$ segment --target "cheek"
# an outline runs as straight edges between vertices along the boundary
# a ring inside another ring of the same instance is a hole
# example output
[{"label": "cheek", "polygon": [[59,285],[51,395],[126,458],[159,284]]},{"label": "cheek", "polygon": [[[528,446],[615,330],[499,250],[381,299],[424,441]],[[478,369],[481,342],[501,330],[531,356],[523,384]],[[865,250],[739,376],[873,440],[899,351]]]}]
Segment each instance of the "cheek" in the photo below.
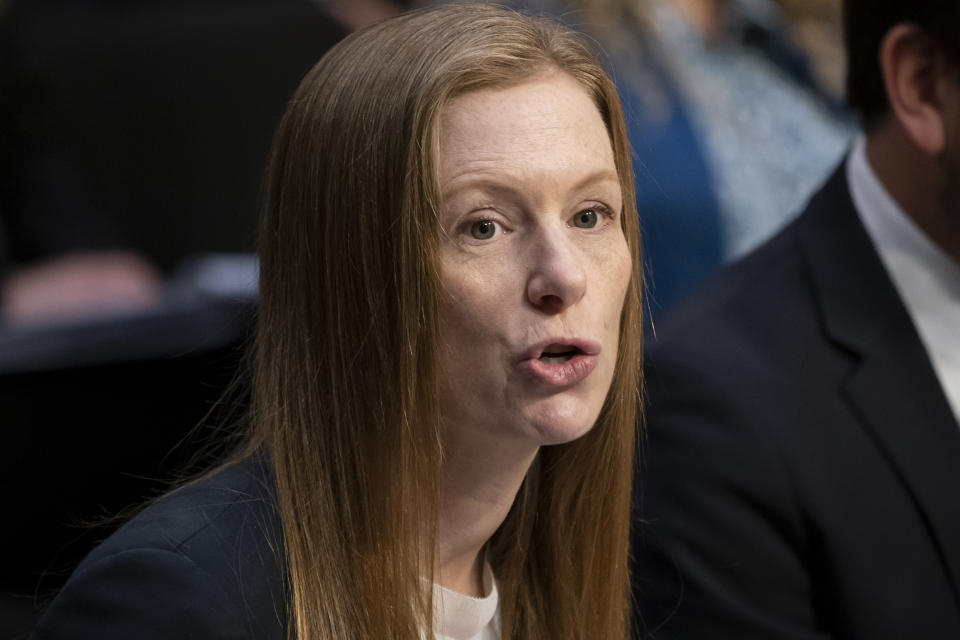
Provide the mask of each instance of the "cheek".
[{"label": "cheek", "polygon": [[596,265],[596,277],[599,282],[600,298],[597,308],[602,309],[604,328],[619,331],[619,323],[623,305],[632,274],[633,262],[629,248],[624,237],[620,235],[600,253]]},{"label": "cheek", "polygon": [[472,265],[461,264],[445,265],[442,275],[443,299],[441,311],[441,333],[443,342],[448,348],[460,353],[471,351],[488,350],[490,341],[494,340],[503,326],[506,301],[503,296],[502,288],[497,286],[498,278],[489,269],[479,269]]}]

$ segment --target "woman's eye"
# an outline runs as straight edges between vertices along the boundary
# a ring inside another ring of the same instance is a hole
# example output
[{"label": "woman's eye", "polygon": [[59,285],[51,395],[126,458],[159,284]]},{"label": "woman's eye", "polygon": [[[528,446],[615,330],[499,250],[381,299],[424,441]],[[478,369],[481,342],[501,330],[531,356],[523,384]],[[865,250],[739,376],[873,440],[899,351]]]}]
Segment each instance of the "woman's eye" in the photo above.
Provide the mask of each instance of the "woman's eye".
[{"label": "woman's eye", "polygon": [[497,223],[491,220],[480,220],[475,222],[471,225],[470,232],[473,238],[480,240],[490,239],[496,234],[497,228]]},{"label": "woman's eye", "polygon": [[596,226],[598,222],[598,215],[595,209],[585,209],[575,214],[572,219],[574,226],[581,228],[592,228]]}]

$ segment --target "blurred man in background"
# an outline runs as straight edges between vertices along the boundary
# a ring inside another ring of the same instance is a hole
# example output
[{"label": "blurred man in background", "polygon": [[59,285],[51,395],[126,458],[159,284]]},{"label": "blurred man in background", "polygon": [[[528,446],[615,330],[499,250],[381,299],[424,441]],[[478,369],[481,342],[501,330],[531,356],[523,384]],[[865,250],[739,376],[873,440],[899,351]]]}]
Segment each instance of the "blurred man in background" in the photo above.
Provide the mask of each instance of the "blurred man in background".
[{"label": "blurred man in background", "polygon": [[848,100],[862,115],[863,133],[842,165],[813,198],[800,218],[660,323],[647,363],[649,441],[642,516],[633,541],[637,563],[634,586],[641,636],[660,638],[861,638],[960,638],[960,301],[960,11],[956,0],[848,0],[845,4],[846,43],[849,57]]}]

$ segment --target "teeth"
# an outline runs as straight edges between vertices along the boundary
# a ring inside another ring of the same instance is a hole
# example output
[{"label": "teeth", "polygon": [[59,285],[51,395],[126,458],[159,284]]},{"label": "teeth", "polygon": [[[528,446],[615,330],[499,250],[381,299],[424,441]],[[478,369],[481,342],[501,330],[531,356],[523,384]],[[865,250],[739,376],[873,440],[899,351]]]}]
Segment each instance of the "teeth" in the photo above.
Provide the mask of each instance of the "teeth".
[{"label": "teeth", "polygon": [[545,363],[550,364],[561,364],[566,362],[574,356],[571,352],[570,354],[558,355],[553,355],[545,354],[540,357],[539,360]]}]

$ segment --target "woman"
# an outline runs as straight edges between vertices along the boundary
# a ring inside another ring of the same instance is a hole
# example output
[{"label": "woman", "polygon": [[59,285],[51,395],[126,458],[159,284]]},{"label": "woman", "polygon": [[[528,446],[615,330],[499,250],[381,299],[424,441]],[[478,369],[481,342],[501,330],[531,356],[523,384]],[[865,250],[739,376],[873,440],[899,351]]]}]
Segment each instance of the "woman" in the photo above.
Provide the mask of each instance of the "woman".
[{"label": "woman", "polygon": [[411,13],[354,34],[328,53],[305,78],[280,124],[271,158],[261,237],[261,295],[254,360],[249,442],[221,469],[165,497],[135,518],[84,561],[40,623],[37,637],[370,638],[620,638],[627,630],[629,500],[636,410],[640,383],[640,269],[629,150],[615,89],[577,37],[554,24],[483,6],[454,6]]}]

